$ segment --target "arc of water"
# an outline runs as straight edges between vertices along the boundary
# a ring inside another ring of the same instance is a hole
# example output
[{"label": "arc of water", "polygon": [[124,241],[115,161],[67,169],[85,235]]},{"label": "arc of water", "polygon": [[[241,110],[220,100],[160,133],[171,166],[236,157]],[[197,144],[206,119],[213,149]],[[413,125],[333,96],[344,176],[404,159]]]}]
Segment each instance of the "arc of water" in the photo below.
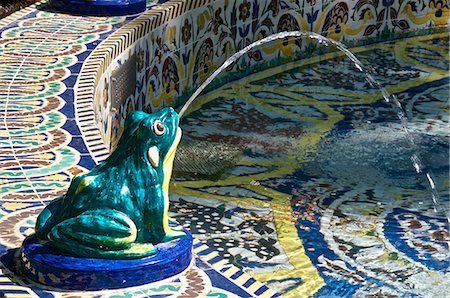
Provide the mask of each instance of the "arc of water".
[{"label": "arc of water", "polygon": [[[334,45],[337,49],[345,54],[354,64],[359,71],[364,74],[367,82],[372,86],[377,88],[381,93],[385,101],[393,106],[396,112],[406,136],[407,141],[413,146],[415,145],[414,140],[407,127],[407,119],[406,114],[403,110],[401,104],[395,95],[390,94],[381,84],[374,79],[369,70],[361,63],[357,57],[346,48],[346,46],[339,42],[328,38],[314,32],[292,31],[287,31],[274,34],[254,42],[234,54],[230,57],[204,81],[196,91],[190,97],[179,112],[180,119],[192,103],[213,80],[225,69],[231,65],[244,55],[254,48],[272,41],[289,37],[301,38],[306,37],[316,40],[321,44],[327,46],[330,44]],[[439,196],[432,173],[428,171],[425,174],[429,185],[435,212],[440,210]],[[411,160],[415,169],[418,174],[424,172],[420,157],[416,154],[412,154]]]}]

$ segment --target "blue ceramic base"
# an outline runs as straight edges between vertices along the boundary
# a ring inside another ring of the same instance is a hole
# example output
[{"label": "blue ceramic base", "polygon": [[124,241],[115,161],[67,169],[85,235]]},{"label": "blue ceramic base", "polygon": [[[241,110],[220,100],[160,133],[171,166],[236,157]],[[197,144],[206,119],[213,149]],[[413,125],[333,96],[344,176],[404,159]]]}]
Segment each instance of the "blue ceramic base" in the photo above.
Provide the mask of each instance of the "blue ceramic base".
[{"label": "blue ceramic base", "polygon": [[146,10],[146,0],[96,0],[92,1],[76,0],[50,0],[50,8],[60,11],[78,15],[107,16],[111,16],[130,15],[140,13]]},{"label": "blue ceramic base", "polygon": [[84,258],[69,255],[61,252],[48,242],[40,244],[35,235],[27,237],[24,241],[22,247],[20,265],[22,273],[28,278],[43,285],[70,290],[95,290],[121,288],[141,285],[163,280],[179,274],[186,270],[191,265],[193,239],[190,233],[185,230],[187,236],[186,238],[156,245],[158,251],[156,255],[136,260],[119,260]]}]

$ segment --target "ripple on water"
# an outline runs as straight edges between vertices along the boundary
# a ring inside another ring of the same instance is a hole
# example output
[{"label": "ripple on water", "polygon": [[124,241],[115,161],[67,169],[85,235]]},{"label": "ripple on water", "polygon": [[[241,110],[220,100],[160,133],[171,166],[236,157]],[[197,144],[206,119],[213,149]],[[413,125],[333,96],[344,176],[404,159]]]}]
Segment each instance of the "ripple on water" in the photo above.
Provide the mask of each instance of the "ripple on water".
[{"label": "ripple on water", "polygon": [[449,172],[448,158],[449,154],[449,139],[442,135],[435,135],[419,132],[410,132],[416,145],[412,146],[406,140],[400,126],[382,124],[384,125],[374,125],[369,129],[365,128],[352,130],[336,130],[321,142],[316,154],[311,157],[306,167],[306,172],[319,171],[323,174],[335,179],[337,183],[345,185],[385,186],[397,188],[423,190],[427,188],[426,181],[415,172],[411,159],[412,154],[419,154],[425,167],[434,173],[438,190],[445,196]]}]

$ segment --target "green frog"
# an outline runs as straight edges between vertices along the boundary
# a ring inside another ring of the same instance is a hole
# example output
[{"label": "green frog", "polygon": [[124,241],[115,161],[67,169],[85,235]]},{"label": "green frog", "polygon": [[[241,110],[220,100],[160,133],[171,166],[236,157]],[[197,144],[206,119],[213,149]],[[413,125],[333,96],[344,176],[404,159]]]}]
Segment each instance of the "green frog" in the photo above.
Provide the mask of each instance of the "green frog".
[{"label": "green frog", "polygon": [[133,111],[126,118],[123,133],[116,149],[102,164],[98,165],[89,172],[74,177],[66,194],[52,201],[39,215],[36,225],[36,234],[39,240],[47,240],[60,249],[76,256],[112,259],[131,259],[147,257],[157,252],[155,244],[185,237],[185,233],[182,229],[169,226],[168,208],[169,204],[169,183],[172,171],[174,156],[182,134],[179,124],[178,114],[171,108],[165,108],[151,115],[141,111]]}]

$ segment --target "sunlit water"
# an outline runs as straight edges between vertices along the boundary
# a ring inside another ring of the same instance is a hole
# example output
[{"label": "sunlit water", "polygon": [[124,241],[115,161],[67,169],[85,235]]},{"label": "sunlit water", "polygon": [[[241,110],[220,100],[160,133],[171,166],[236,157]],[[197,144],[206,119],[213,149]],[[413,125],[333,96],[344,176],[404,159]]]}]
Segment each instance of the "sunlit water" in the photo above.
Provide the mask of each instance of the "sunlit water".
[{"label": "sunlit water", "polygon": [[[361,72],[367,82],[381,92],[383,98],[387,103],[391,103],[393,111],[396,113],[404,131],[404,137],[414,149],[415,146],[414,139],[409,131],[406,114],[401,104],[395,95],[391,94],[374,78],[371,70],[366,66],[351,52],[342,43],[313,32],[291,31],[286,32],[280,32],[261,39],[245,47],[231,56],[216,70],[210,75],[207,79],[193,94],[187,101],[179,112],[180,119],[193,102],[213,80],[231,65],[233,64],[250,51],[261,46],[266,45],[274,41],[288,38],[309,39],[316,42],[320,46],[327,47],[331,45],[346,56],[353,64],[352,66]],[[424,175],[423,179],[427,181],[431,199],[433,203],[433,210],[443,212],[445,207],[441,206],[439,196],[432,172],[428,168],[424,168],[421,158],[415,151],[412,151],[409,157],[418,175]]]},{"label": "sunlit water", "polygon": [[[268,283],[281,292],[293,291],[303,283],[301,269],[297,278],[284,278],[276,272],[281,269],[295,270],[295,264],[289,264],[285,255],[295,256],[295,252],[285,250],[286,243],[299,236],[307,256],[326,283],[317,296],[370,294],[443,297],[450,286],[448,275],[449,262],[447,209],[449,202],[449,169],[448,60],[448,38],[407,39],[357,51],[358,63],[339,52],[335,56],[312,62],[298,61],[251,75],[198,98],[200,109],[186,115],[182,122],[185,138],[212,143],[226,143],[241,148],[242,156],[235,166],[227,170],[217,182],[184,174],[176,178],[174,191],[192,199],[188,203],[177,203],[176,208],[186,204],[196,216],[179,214],[175,217],[200,238],[222,255],[244,269],[258,273],[274,272]],[[236,212],[247,219],[233,226],[230,222]],[[376,72],[368,77],[362,65],[370,65]],[[441,196],[440,209],[436,211],[433,197]],[[242,203],[243,209],[234,209],[229,203]],[[202,199],[210,198],[220,203],[205,203]]]}]

